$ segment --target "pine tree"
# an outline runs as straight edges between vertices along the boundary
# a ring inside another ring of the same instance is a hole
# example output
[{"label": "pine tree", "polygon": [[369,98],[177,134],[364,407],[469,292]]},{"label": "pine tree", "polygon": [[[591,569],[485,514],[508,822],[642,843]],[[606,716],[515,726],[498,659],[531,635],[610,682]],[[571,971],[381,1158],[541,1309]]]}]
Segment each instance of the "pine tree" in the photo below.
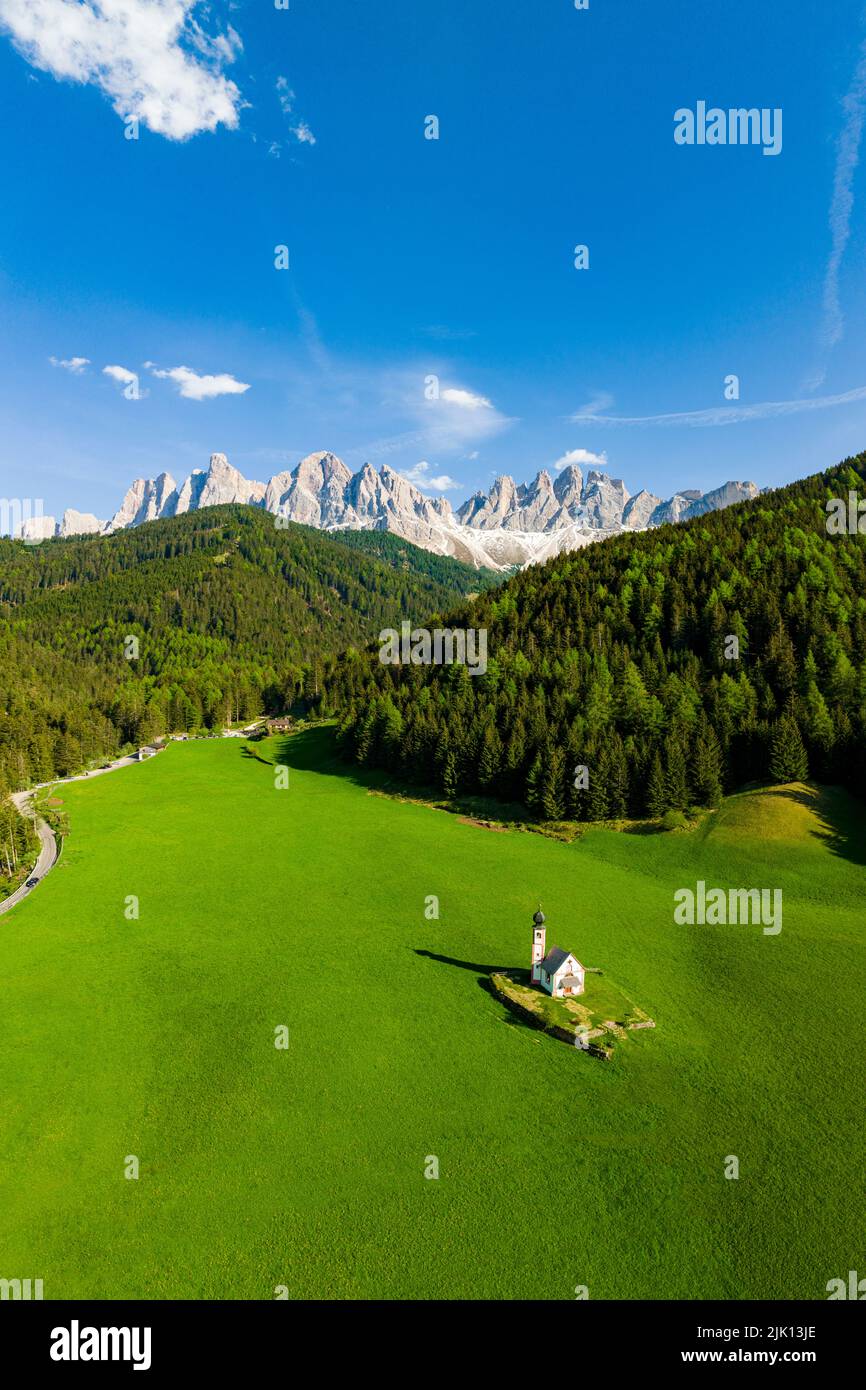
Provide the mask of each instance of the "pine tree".
[{"label": "pine tree", "polygon": [[[588,748],[577,751],[570,745],[566,769],[566,790],[567,812],[569,818],[576,820],[588,820],[589,794],[592,778],[590,769],[596,760],[595,750],[590,744]],[[586,773],[577,773],[579,769],[586,768]],[[582,785],[587,781],[587,786]]]},{"label": "pine tree", "polygon": [[793,716],[787,713],[779,720],[771,742],[769,765],[770,775],[775,782],[782,783],[805,781],[809,775],[808,759],[799,728]]},{"label": "pine tree", "polygon": [[502,741],[494,724],[487,724],[482,741],[482,746],[478,769],[478,782],[483,789],[488,790],[496,780],[501,770],[503,754]]},{"label": "pine tree", "polygon": [[442,774],[442,790],[446,798],[451,799],[457,795],[458,785],[458,767],[456,754],[450,750],[446,756]]},{"label": "pine tree", "polygon": [[443,725],[434,731],[435,743],[433,759],[440,782],[443,776],[449,753],[451,749],[451,737],[447,725]]},{"label": "pine tree", "polygon": [[704,719],[702,728],[695,742],[692,760],[692,781],[696,800],[701,806],[714,807],[718,805],[722,797],[722,781],[723,759],[718,739],[712,727]]},{"label": "pine tree", "polygon": [[524,800],[529,810],[536,814],[541,814],[542,810],[541,798],[544,767],[542,755],[537,753],[527,774]]},{"label": "pine tree", "polygon": [[356,728],[355,757],[358,763],[365,764],[368,760],[372,760],[374,731],[376,722],[376,712],[375,707],[372,703],[367,706]]},{"label": "pine tree", "polygon": [[808,732],[810,744],[817,747],[825,754],[832,746],[836,737],[835,724],[828,710],[826,702],[816,684],[812,682],[809,687],[805,698],[804,725]]},{"label": "pine tree", "polygon": [[612,738],[608,763],[608,807],[610,817],[622,818],[628,815],[628,800],[629,786],[628,767],[622,740],[616,733]]},{"label": "pine tree", "polygon": [[609,747],[606,742],[600,751],[598,757],[590,767],[588,799],[588,818],[592,821],[602,821],[608,819],[609,815],[610,767],[610,754]]},{"label": "pine tree", "polygon": [[646,800],[647,815],[654,819],[659,819],[669,809],[664,772],[658,750],[656,750],[653,757],[647,789]]},{"label": "pine tree", "polygon": [[689,804],[689,794],[685,756],[679,738],[670,735],[666,741],[665,774],[665,787],[666,797],[669,807],[685,811]]},{"label": "pine tree", "polygon": [[642,726],[648,703],[648,695],[638,667],[630,661],[626,666],[619,694],[618,711],[619,718],[626,729],[637,730]]},{"label": "pine tree", "polygon": [[400,765],[400,752],[404,726],[403,716],[389,696],[383,701],[379,717],[380,736],[386,767],[390,770],[396,770]]},{"label": "pine tree", "polygon": [[554,746],[550,751],[542,776],[541,805],[545,819],[554,821],[563,819],[565,812],[565,789],[564,784],[565,758],[563,750]]}]

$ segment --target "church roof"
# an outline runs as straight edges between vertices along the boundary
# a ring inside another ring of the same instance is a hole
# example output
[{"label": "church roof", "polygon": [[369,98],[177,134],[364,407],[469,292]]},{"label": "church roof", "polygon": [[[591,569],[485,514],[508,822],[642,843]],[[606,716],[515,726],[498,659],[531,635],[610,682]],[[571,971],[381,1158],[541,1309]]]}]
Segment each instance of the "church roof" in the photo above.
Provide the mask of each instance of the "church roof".
[{"label": "church roof", "polygon": [[[550,950],[541,963],[542,968],[551,976],[555,975],[565,962],[570,959],[576,960],[572,953],[556,946]],[[581,962],[577,962],[578,967]]]}]

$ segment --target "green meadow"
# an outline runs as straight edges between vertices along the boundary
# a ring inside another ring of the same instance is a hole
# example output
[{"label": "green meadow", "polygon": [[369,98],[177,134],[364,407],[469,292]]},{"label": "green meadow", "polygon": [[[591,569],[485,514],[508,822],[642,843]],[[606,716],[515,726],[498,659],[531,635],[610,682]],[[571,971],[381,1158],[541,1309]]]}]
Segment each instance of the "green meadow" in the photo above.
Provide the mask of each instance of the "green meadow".
[{"label": "green meadow", "polygon": [[[329,730],[314,730],[249,754],[236,739],[173,746],[153,761],[59,789],[71,831],[57,867],[31,897],[0,921],[0,1277],[43,1278],[46,1298],[273,1298],[279,1285],[293,1298],[572,1298],[585,1285],[591,1299],[826,1298],[826,1281],[866,1267],[863,1155],[866,816],[844,793],[797,786],[739,794],[690,833],[626,834],[596,829],[570,845],[520,830],[492,831],[431,808],[375,794],[376,778],[350,775],[334,761]],[[658,1025],[624,1039],[611,1062],[598,1061],[519,1022],[481,986],[490,970],[528,965],[532,913],[542,901],[549,940],[605,971]],[[701,879],[709,886],[782,888],[784,929],[674,925],[674,891]],[[274,788],[273,756],[290,766],[289,789]],[[739,1179],[724,1178],[729,1155],[739,1158]],[[124,1178],[129,1155],[139,1159],[139,1179]],[[137,921],[124,916],[130,894],[140,901]],[[431,894],[439,898],[439,920],[424,915]],[[288,1048],[274,1047],[278,1026],[288,1027]],[[433,1155],[440,1177],[424,1177]]]}]

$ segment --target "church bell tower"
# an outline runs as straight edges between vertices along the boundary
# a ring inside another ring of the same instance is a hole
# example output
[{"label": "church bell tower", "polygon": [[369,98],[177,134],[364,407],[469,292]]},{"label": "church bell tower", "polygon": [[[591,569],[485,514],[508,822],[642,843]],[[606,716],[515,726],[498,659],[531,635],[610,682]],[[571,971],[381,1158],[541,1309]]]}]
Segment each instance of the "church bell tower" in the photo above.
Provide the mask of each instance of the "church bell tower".
[{"label": "church bell tower", "polygon": [[537,982],[540,978],[540,965],[546,954],[546,938],[545,917],[540,908],[533,916],[531,965],[531,979]]}]

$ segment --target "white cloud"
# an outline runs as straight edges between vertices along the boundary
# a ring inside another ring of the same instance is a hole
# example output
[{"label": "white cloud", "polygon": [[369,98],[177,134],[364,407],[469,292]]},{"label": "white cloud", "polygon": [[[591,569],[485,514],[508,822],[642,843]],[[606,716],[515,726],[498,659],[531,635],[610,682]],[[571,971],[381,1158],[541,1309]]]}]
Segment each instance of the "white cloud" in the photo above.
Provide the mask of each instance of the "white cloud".
[{"label": "white cloud", "polygon": [[401,471],[401,475],[409,482],[424,490],[443,492],[457,488],[461,485],[447,475],[429,477],[430,463],[422,460],[411,468]]},{"label": "white cloud", "polygon": [[607,452],[597,453],[582,448],[578,448],[567,452],[554,462],[553,466],[555,470],[560,471],[570,465],[589,465],[605,467],[607,463]]},{"label": "white cloud", "polygon": [[199,401],[226,395],[244,394],[250,388],[249,384],[238,381],[230,374],[201,375],[186,366],[180,366],[170,369],[158,369],[151,364],[147,364],[156,378],[172,380],[179,388],[180,395],[187,399]]},{"label": "white cloud", "polygon": [[460,388],[446,388],[440,392],[440,400],[464,409],[475,410],[485,409],[492,410],[492,404],[489,399]]},{"label": "white cloud", "polygon": [[279,142],[273,141],[270,144],[267,152],[269,157],[280,159],[281,146]]},{"label": "white cloud", "polygon": [[291,131],[299,143],[307,143],[311,145],[316,145],[316,139],[308,124],[304,121],[300,121],[298,125],[291,127]]},{"label": "white cloud", "polygon": [[78,375],[83,374],[87,366],[90,365],[90,359],[76,356],[69,359],[59,359],[52,355],[49,360],[53,366],[59,367],[63,368],[73,374]]},{"label": "white cloud", "polygon": [[638,417],[622,417],[580,412],[570,418],[575,423],[614,426],[719,427],[757,420],[770,419],[839,406],[866,400],[866,385],[837,395],[773,402],[765,402],[747,406],[716,407],[697,411],[678,412]]},{"label": "white cloud", "polygon": [[139,380],[136,373],[120,365],[108,365],[103,368],[103,372],[114,380],[122,384],[130,384]]},{"label": "white cloud", "polygon": [[170,139],[181,140],[219,125],[236,128],[241,100],[239,89],[222,71],[243,47],[233,28],[209,36],[192,16],[198,0],[90,0],[86,3],[73,3],[69,0],[0,0],[0,27],[10,34],[16,47],[33,66],[60,79],[96,85],[109,97],[116,113],[125,119],[134,115],[151,130]]}]

